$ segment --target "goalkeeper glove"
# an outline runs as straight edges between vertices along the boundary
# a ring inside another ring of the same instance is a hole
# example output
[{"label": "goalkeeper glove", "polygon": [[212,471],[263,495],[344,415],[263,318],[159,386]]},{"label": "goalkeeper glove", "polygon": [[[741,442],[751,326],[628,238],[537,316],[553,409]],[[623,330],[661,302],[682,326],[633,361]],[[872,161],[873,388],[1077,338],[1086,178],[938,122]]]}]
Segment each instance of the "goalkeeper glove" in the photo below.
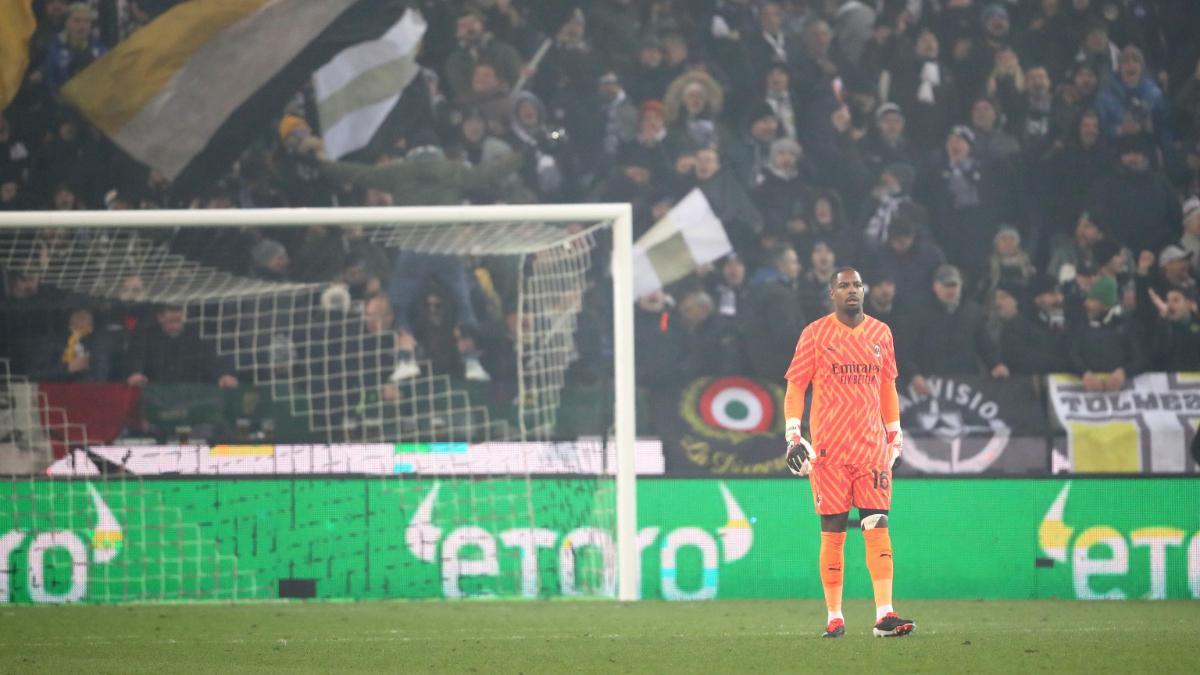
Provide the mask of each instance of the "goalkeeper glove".
[{"label": "goalkeeper glove", "polygon": [[894,469],[899,464],[903,446],[903,433],[900,427],[899,421],[886,424],[886,442],[890,457],[890,468]]},{"label": "goalkeeper glove", "polygon": [[785,457],[789,471],[798,476],[806,476],[811,472],[812,466],[811,461],[815,455],[812,446],[801,436],[801,421],[797,418],[790,418],[786,420],[785,433],[785,438],[788,444],[787,451]]}]

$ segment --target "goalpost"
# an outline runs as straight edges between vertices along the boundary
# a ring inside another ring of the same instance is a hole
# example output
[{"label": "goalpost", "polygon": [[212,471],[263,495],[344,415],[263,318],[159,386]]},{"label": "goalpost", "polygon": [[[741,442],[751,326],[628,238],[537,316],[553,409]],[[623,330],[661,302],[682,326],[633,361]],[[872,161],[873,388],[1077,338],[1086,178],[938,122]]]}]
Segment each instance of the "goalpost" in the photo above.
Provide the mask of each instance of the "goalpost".
[{"label": "goalpost", "polygon": [[[207,341],[236,366],[238,376],[269,389],[271,397],[308,421],[311,430],[330,444],[374,444],[468,447],[551,441],[567,367],[577,358],[574,335],[598,234],[611,239],[613,386],[612,412],[615,472],[604,466],[605,448],[601,442],[598,481],[613,473],[615,522],[609,522],[605,506],[592,506],[599,529],[611,528],[616,560],[603,560],[598,593],[629,601],[640,597],[636,513],[634,352],[631,208],[629,204],[582,204],[375,208],[34,212],[0,213],[0,267],[38,275],[41,283],[81,296],[111,301],[134,299],[156,305],[183,305]],[[464,256],[515,256],[517,270],[515,419],[499,419],[424,363],[420,375],[389,376],[396,364],[395,348],[365,328],[363,311],[328,302],[328,283],[292,283],[242,277],[190,260],[170,249],[170,237],[193,228],[272,227],[359,225],[367,240],[393,251]],[[483,478],[506,475],[525,485],[525,494],[503,494],[474,485],[469,477],[450,476],[448,490],[466,495],[454,522],[469,522],[474,509],[486,510],[500,503],[513,514],[513,526],[533,533],[538,524],[531,484],[541,465],[534,461],[509,460]],[[415,515],[405,534],[414,556],[431,560],[438,541],[412,540],[422,534]],[[426,514],[437,494],[437,482],[417,511]],[[575,551],[561,553],[563,568],[575,569]],[[80,498],[90,504],[99,497],[90,484]],[[579,542],[562,541],[561,548],[589,544],[586,536]],[[591,464],[580,473],[598,471]]]}]

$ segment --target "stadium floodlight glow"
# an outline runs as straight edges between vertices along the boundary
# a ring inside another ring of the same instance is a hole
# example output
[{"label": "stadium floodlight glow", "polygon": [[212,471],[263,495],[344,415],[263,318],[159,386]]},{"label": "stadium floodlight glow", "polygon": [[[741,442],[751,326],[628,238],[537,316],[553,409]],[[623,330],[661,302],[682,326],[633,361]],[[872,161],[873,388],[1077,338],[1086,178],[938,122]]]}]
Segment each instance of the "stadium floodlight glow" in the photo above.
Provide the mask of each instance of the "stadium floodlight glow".
[{"label": "stadium floodlight glow", "polygon": [[[610,227],[613,305],[614,389],[616,596],[625,602],[639,597],[634,449],[635,415],[631,204],[610,204],[190,210],[50,211],[0,213],[0,267],[32,266],[43,282],[73,292],[115,300],[128,290],[122,286],[132,277],[140,279],[139,301],[196,306],[203,332],[259,384],[271,384],[273,393],[306,411],[315,429],[324,430],[330,441],[363,440],[364,426],[345,421],[350,410],[373,409],[399,415],[397,405],[384,401],[345,401],[346,392],[331,392],[329,382],[314,374],[331,361],[306,355],[302,338],[271,351],[270,346],[282,323],[293,336],[304,332],[311,341],[328,340],[335,323],[327,309],[313,309],[326,284],[283,283],[243,278],[185,259],[142,230],[176,232],[195,227],[278,227],[316,225],[359,225],[369,239],[385,247],[424,253],[519,256],[521,261],[518,310],[518,429],[504,440],[543,440],[553,426],[565,371],[575,357],[573,335],[596,231]],[[447,417],[467,435],[487,434],[497,424],[443,382],[425,382],[427,391],[413,388],[407,400],[425,404],[436,413],[406,413],[405,425],[373,427],[374,440],[409,432],[413,436],[386,441],[435,441],[429,426]],[[263,354],[282,352],[289,360],[285,370]],[[319,404],[298,402],[306,398],[318,400]]]}]

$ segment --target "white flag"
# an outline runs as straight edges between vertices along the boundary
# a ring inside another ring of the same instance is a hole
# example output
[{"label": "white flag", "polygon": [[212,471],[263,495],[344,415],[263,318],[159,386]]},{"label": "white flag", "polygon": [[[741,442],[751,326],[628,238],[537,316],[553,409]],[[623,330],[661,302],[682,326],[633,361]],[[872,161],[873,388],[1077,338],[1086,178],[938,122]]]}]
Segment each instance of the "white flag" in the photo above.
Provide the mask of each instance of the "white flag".
[{"label": "white flag", "polygon": [[715,261],[733,250],[722,224],[713,211],[702,191],[698,188],[692,190],[634,244],[632,261],[635,299],[680,279],[695,271],[699,266]]},{"label": "white flag", "polygon": [[378,39],[358,44],[344,50],[314,74],[313,81],[322,133],[328,155],[334,160],[365,146],[397,103],[402,92],[420,70],[416,61],[421,39],[426,29],[425,20],[418,11],[409,8],[391,29]]}]

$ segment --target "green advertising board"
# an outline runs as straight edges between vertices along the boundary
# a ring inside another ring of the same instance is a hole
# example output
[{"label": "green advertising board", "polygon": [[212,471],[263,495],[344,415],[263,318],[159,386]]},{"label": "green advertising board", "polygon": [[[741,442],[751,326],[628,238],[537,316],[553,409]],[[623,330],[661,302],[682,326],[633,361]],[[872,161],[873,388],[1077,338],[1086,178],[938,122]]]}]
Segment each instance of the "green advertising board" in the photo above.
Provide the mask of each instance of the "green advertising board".
[{"label": "green advertising board", "polygon": [[[29,603],[300,597],[336,599],[592,595],[613,591],[611,482],[577,479],[550,480],[270,479],[245,480],[34,480],[9,482],[0,491],[0,602]],[[898,598],[1200,598],[1200,482],[1191,479],[1031,480],[907,479],[896,483],[891,521]],[[807,483],[800,480],[646,479],[638,485],[642,596],[649,599],[820,598],[818,528]],[[861,537],[852,532],[847,541],[847,597],[870,597]]]}]

